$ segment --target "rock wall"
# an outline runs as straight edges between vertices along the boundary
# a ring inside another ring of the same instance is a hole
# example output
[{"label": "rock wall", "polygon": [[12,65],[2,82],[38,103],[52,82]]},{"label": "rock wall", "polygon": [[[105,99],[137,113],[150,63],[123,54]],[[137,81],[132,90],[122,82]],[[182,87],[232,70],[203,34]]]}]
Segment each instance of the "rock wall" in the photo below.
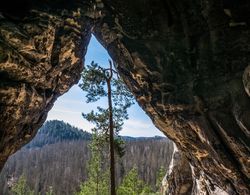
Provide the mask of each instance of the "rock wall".
[{"label": "rock wall", "polygon": [[[7,4],[5,10],[1,10],[0,21],[0,111],[1,114],[0,119],[0,166],[1,168],[9,155],[13,153],[33,137],[46,118],[48,111],[52,108],[53,104],[57,97],[68,91],[68,89],[80,79],[80,73],[83,68],[83,59],[91,34],[90,30],[92,21],[88,21],[81,17],[81,10],[72,8],[71,10],[51,9],[37,5],[40,9],[32,9],[27,13],[17,13],[22,10],[22,6],[31,5],[25,0],[23,5],[14,1],[9,1],[10,5]],[[13,7],[14,10],[7,6],[15,6],[15,2],[19,7]]]},{"label": "rock wall", "polygon": [[[167,173],[163,179],[162,183],[161,194],[166,195],[179,195],[192,194],[193,183],[192,172],[191,168],[188,161],[184,155],[177,149],[176,145],[174,145],[174,151],[173,149],[172,159],[168,170]],[[205,190],[201,189],[203,190],[199,190],[199,194]]]},{"label": "rock wall", "polygon": [[[250,71],[249,67],[250,49],[250,2],[246,0],[237,1],[225,0],[157,0],[153,1],[147,0],[128,1],[114,0],[79,1],[69,2],[65,0],[49,1],[38,1],[24,0],[25,9],[12,10],[12,6],[1,8],[0,27],[0,74],[1,78],[0,93],[0,130],[1,134],[0,161],[2,165],[9,155],[18,149],[21,145],[30,140],[45,119],[48,111],[52,106],[57,97],[67,91],[73,83],[77,82],[82,68],[82,61],[90,36],[91,31],[106,48],[113,59],[116,63],[118,71],[135,96],[140,105],[151,118],[155,125],[175,142],[183,157],[190,168],[193,179],[192,194],[214,194],[218,193],[235,194],[250,194],[249,183],[250,170],[249,151],[250,107],[249,90]],[[170,188],[177,195],[180,188]],[[171,178],[180,177],[180,174],[176,174]],[[17,1],[11,0],[10,5]]]}]

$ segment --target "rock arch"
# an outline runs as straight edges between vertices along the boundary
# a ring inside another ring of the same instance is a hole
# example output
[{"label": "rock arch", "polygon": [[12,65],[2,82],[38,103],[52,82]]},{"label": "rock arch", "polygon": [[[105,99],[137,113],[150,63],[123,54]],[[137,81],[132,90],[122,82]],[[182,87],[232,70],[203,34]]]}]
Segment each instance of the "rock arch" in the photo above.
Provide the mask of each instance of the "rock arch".
[{"label": "rock arch", "polygon": [[186,160],[191,166],[195,183],[199,182],[203,184],[207,194],[213,194],[219,189],[229,194],[249,194],[249,152],[250,106],[248,78],[249,74],[249,58],[250,30],[249,26],[250,14],[250,3],[245,0],[236,3],[227,0],[191,1],[186,0],[126,1],[97,0],[91,1],[76,0],[70,3],[66,0],[48,1],[24,0],[25,9],[17,11],[15,7],[16,0],[9,0],[10,4],[0,9],[0,108],[1,112],[0,123],[0,165],[2,166],[10,154],[14,152],[33,137],[38,129],[44,121],[48,112],[56,98],[66,92],[72,85],[78,81],[83,65],[83,58],[92,32],[103,45],[117,64],[118,71],[135,96],[140,105],[151,118],[156,126],[174,141]]}]

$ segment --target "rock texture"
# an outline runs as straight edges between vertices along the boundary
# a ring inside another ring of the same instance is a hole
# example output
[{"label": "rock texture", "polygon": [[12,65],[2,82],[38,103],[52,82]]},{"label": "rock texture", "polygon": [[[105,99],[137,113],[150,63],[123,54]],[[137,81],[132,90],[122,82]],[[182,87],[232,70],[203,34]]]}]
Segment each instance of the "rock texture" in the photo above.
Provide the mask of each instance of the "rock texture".
[{"label": "rock texture", "polygon": [[[92,31],[100,42],[104,45],[117,65],[117,69],[135,96],[141,106],[151,118],[156,126],[175,142],[183,157],[190,167],[193,179],[192,183],[193,187],[192,194],[203,194],[250,194],[249,182],[250,172],[250,153],[249,148],[250,138],[250,98],[249,89],[250,29],[250,2],[246,0],[235,1],[227,0],[139,0],[135,1],[107,0],[86,1],[76,0],[72,2],[64,0],[50,1],[36,1],[26,0],[21,2],[24,9],[13,10],[13,0],[9,0],[11,6],[1,7],[0,30],[0,74],[1,78],[0,93],[0,133],[1,138],[0,155],[0,161],[2,165],[7,157],[33,136],[40,125],[46,119],[46,114],[53,104],[57,97],[67,91],[73,83],[77,82],[82,67],[81,63]],[[178,194],[179,187],[171,188],[172,194]],[[181,174],[174,174],[173,179]],[[181,159],[179,165],[183,164]]]},{"label": "rock texture", "polygon": [[[81,11],[76,9],[68,10],[61,10],[44,8],[44,10],[34,9],[20,15],[12,15],[6,7],[7,11],[3,10],[0,16],[0,76],[1,80],[0,87],[0,109],[1,113],[0,120],[0,168],[9,156],[33,137],[46,118],[48,111],[52,108],[54,101],[80,79],[80,73],[83,68],[83,60],[90,37],[91,21],[84,20],[81,16]],[[21,9],[25,5],[17,4],[21,6],[15,9]],[[13,5],[18,2],[13,1]]]},{"label": "rock texture", "polygon": [[[177,149],[176,145],[174,145],[174,150],[172,155],[172,159],[168,170],[166,175],[163,179],[162,184],[161,193],[165,195],[180,195],[191,194],[192,192],[193,184],[192,171],[190,165],[189,167],[189,163],[184,155]],[[199,190],[200,194],[201,190]]]}]

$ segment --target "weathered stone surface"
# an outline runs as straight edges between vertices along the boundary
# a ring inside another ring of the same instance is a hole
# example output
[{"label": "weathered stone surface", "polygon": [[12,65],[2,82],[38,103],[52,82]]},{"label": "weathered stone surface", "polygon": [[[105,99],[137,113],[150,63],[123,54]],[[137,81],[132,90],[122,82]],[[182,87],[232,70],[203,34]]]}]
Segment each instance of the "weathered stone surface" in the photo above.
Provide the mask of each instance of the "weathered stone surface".
[{"label": "weathered stone surface", "polygon": [[237,1],[221,0],[176,0],[136,1],[106,0],[93,2],[78,0],[70,3],[64,0],[53,1],[32,1],[26,0],[27,5],[23,12],[17,13],[7,9],[2,10],[0,25],[0,64],[1,85],[0,89],[1,129],[1,139],[0,156],[2,162],[22,144],[31,138],[45,118],[48,111],[57,97],[68,90],[71,85],[78,80],[81,69],[81,55],[84,55],[91,31],[106,48],[117,65],[117,69],[137,99],[141,106],[151,118],[156,126],[175,142],[185,159],[189,160],[193,176],[194,194],[204,193],[211,194],[215,192],[233,194],[249,194],[250,159],[249,144],[250,114],[249,81],[250,35],[250,2],[246,0]]},{"label": "weathered stone surface", "polygon": [[[118,2],[114,3],[109,1],[110,9],[114,8],[112,17],[108,12],[104,12],[104,18],[96,25],[94,30],[97,37],[106,47],[111,55],[118,63],[118,69],[133,92],[143,109],[150,115],[156,126],[168,135],[185,154],[193,166],[206,181],[230,193],[249,194],[249,177],[249,111],[250,101],[244,90],[242,79],[243,72],[249,62],[249,12],[243,11],[249,8],[249,3],[243,2],[240,6],[225,7],[222,1],[167,1],[165,5],[162,1],[151,3],[149,1],[142,6],[135,4],[122,5]],[[229,7],[232,13],[238,13],[237,17],[226,15],[224,10]],[[131,10],[136,10],[133,14]]]},{"label": "weathered stone surface", "polygon": [[245,70],[243,76],[243,82],[245,90],[249,97],[250,95],[250,65],[248,65]]},{"label": "weathered stone surface", "polygon": [[0,87],[0,109],[1,113],[0,122],[0,136],[1,140],[0,151],[0,168],[8,157],[34,136],[37,130],[45,120],[47,115],[57,97],[63,94],[74,84],[79,80],[83,65],[83,59],[90,37],[90,22],[83,19],[79,10],[62,11],[58,12],[35,10],[31,10],[27,17],[17,18],[20,16],[13,16],[6,12],[1,13],[0,22],[0,76],[1,80]]},{"label": "weathered stone surface", "polygon": [[[168,170],[166,175],[163,179],[162,184],[161,193],[165,195],[180,195],[191,194],[192,192],[193,184],[192,171],[188,161],[185,156],[179,151],[178,150],[176,146],[174,144],[174,149],[171,162]],[[198,191],[201,192],[201,190]]]}]

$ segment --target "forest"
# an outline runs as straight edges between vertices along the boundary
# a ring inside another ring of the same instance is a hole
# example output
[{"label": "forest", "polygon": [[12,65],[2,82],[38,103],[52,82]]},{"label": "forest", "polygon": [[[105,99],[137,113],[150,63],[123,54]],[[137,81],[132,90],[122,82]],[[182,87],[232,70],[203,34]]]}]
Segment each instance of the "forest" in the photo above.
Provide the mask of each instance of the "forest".
[{"label": "forest", "polygon": [[[36,194],[44,194],[52,189],[54,195],[69,195],[78,192],[82,183],[88,179],[87,169],[91,154],[89,147],[92,137],[90,133],[81,130],[61,121],[47,121],[39,130],[34,139],[20,150],[10,157],[0,175],[0,194],[13,194],[11,190],[21,177],[25,178],[28,187]],[[128,174],[131,170],[136,169],[139,177],[146,184],[156,193],[159,189],[157,185],[159,172],[165,173],[170,162],[173,146],[170,140],[164,137],[141,137],[135,138],[126,136],[121,138],[125,141],[125,155],[116,162],[117,172],[116,172],[118,186],[122,183],[124,176]]]}]

